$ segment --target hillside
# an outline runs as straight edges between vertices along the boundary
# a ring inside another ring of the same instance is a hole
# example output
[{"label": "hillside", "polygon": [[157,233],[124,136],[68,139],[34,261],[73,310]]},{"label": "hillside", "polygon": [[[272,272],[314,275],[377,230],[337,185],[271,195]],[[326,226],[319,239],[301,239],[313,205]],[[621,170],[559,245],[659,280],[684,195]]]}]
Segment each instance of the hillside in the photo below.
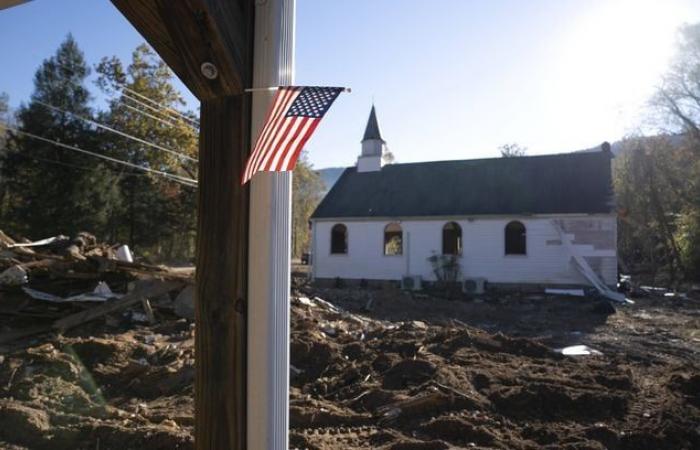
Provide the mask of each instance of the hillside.
[{"label": "hillside", "polygon": [[326,189],[324,194],[330,190],[342,174],[345,169],[344,167],[331,167],[317,170],[324,182]]}]

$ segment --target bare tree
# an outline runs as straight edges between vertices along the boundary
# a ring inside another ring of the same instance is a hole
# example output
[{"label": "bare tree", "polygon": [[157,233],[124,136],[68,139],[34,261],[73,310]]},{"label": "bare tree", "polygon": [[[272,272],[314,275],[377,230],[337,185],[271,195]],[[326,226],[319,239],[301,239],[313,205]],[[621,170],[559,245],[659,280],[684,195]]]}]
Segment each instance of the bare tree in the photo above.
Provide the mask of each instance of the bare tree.
[{"label": "bare tree", "polygon": [[501,157],[516,157],[525,156],[527,153],[527,147],[522,146],[516,143],[512,143],[508,144],[505,144],[499,147],[499,152],[500,150]]},{"label": "bare tree", "polygon": [[391,164],[395,163],[395,155],[387,148],[386,148],[382,156],[382,162],[385,164]]},{"label": "bare tree", "polygon": [[677,51],[672,63],[663,80],[662,84],[652,102],[660,110],[662,125],[670,125],[694,141],[695,150],[700,154],[700,24],[682,26],[680,31]]}]

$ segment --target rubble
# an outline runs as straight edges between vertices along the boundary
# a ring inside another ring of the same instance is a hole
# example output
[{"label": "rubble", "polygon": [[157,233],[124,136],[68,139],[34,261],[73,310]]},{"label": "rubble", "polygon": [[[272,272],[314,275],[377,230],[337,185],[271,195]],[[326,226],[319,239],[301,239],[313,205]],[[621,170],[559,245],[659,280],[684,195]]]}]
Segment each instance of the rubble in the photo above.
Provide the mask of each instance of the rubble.
[{"label": "rubble", "polygon": [[[304,287],[292,301],[292,384],[291,447],[323,450],[365,448],[604,449],[699,448],[700,436],[696,431],[700,410],[695,406],[700,394],[696,382],[700,377],[700,355],[694,339],[699,337],[700,303],[678,305],[663,296],[635,300],[639,303],[604,315],[588,302],[573,302],[566,297],[507,294],[485,294],[481,301],[453,301],[396,290],[372,290],[372,314],[366,310],[367,292],[360,289],[324,289]],[[637,307],[657,311],[663,322],[639,321],[634,315]],[[330,322],[340,331],[334,335],[322,331]]]},{"label": "rubble", "polygon": [[[447,300],[429,294],[386,289],[319,289],[296,278],[291,299],[290,447],[316,450],[480,448],[487,449],[700,449],[700,357],[700,301],[692,298],[683,301],[653,294],[612,314],[595,313],[592,303],[554,295],[482,294],[479,301]],[[30,298],[17,286],[0,286],[0,449],[193,449],[194,322],[177,314],[193,306],[192,272],[117,260],[106,245],[84,239],[79,258],[60,247],[0,247],[0,270],[19,265],[27,269],[27,287],[65,298],[93,290],[101,280],[119,297],[100,302],[53,303]],[[560,350],[573,347],[591,353],[583,357],[567,357]],[[653,319],[639,318],[640,310]]]},{"label": "rubble", "polygon": [[[124,246],[99,243],[90,233],[80,233],[73,239],[61,235],[33,242],[17,242],[0,230],[0,314],[11,316],[9,320],[4,320],[0,329],[0,344],[12,343],[16,339],[49,331],[62,331],[136,304],[141,303],[148,321],[154,320],[154,313],[146,296],[157,296],[180,289],[192,280],[192,273],[174,271],[166,267],[120,260],[117,255],[126,251]],[[37,318],[50,319],[43,323],[37,323]]]},{"label": "rubble", "polygon": [[180,292],[180,294],[175,298],[174,305],[174,311],[178,316],[194,320],[195,315],[194,302],[194,286],[188,286]]}]

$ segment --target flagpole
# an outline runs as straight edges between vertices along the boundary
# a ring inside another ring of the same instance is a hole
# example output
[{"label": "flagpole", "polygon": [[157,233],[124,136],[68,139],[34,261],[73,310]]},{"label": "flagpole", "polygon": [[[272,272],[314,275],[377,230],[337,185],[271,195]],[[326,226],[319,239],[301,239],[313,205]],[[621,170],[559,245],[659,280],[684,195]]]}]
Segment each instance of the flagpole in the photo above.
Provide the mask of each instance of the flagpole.
[{"label": "flagpole", "polygon": [[[269,86],[271,87],[250,88],[244,89],[244,92],[248,93],[261,92],[267,92],[274,91],[279,89],[279,86]],[[352,92],[351,88],[347,87],[343,87],[343,92],[351,93]]]}]

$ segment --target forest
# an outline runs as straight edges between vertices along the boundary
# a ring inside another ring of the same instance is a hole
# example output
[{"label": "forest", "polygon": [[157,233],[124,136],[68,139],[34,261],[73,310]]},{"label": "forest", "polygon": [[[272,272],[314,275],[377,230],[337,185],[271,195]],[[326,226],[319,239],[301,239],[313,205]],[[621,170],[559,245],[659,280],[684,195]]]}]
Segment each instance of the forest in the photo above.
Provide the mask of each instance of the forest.
[{"label": "forest", "polygon": [[[105,57],[91,66],[73,37],[69,34],[53,55],[47,58],[35,71],[33,95],[16,110],[9,109],[7,93],[0,96],[0,221],[4,232],[34,240],[60,234],[71,236],[86,230],[102,241],[127,244],[138,255],[152,261],[185,264],[193,261],[195,249],[197,186],[198,111],[185,110],[186,104],[173,82],[173,73],[150,47],[143,44],[134,49],[130,61],[122,61],[115,57]],[[308,218],[323,192],[323,182],[303,155],[294,176],[293,253],[296,257],[304,251],[308,237]]]}]

